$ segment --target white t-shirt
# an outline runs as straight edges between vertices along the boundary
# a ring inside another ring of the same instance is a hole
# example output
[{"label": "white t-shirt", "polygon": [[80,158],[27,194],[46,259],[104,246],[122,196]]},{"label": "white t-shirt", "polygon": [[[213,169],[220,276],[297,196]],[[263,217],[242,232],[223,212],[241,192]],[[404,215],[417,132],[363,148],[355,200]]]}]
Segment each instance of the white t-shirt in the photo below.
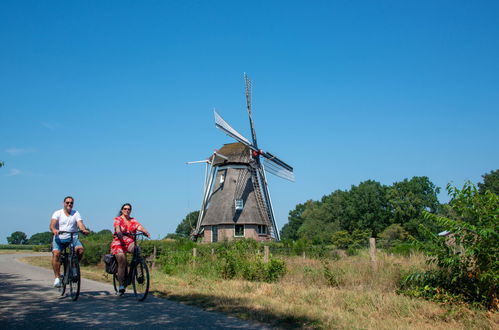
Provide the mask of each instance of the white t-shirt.
[{"label": "white t-shirt", "polygon": [[[59,209],[53,213],[52,218],[57,220],[56,229],[61,230],[59,231],[75,232],[78,230],[77,221],[83,221],[78,211],[72,210],[69,216],[67,216],[63,209]],[[59,235],[59,239],[67,239],[71,237],[69,233]]]}]

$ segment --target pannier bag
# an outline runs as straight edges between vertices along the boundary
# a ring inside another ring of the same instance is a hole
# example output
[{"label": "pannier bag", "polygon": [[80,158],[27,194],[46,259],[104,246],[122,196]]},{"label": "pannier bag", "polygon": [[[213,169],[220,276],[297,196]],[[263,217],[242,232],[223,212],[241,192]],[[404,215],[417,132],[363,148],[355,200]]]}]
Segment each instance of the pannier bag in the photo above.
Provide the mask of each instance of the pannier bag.
[{"label": "pannier bag", "polygon": [[110,254],[106,254],[105,256],[104,254],[104,260],[105,264],[106,272],[110,274],[114,274],[117,273],[118,265],[117,266],[117,261],[114,255]]}]

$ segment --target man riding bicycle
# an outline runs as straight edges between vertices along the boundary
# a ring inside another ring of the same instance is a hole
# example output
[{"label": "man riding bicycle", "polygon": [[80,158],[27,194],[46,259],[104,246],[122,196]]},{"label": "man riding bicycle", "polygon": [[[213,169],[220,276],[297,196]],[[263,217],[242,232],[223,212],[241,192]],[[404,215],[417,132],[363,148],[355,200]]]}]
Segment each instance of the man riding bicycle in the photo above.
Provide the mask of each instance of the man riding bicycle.
[{"label": "man riding bicycle", "polygon": [[[74,198],[70,196],[64,197],[63,208],[54,212],[51,219],[50,230],[53,234],[52,251],[52,265],[55,278],[53,286],[56,287],[61,287],[60,272],[60,252],[70,244],[72,238],[70,233],[75,232],[79,229],[83,233],[88,235],[89,231],[84,224],[79,212],[73,209],[74,202]],[[76,253],[80,261],[84,252],[83,246],[76,235],[73,239]],[[66,233],[59,234],[60,231]]]}]

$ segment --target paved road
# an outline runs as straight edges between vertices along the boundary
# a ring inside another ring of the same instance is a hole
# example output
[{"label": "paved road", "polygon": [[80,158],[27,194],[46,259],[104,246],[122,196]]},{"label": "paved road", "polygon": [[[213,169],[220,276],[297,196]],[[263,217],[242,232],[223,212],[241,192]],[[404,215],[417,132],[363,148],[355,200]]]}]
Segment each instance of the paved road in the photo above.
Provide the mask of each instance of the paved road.
[{"label": "paved road", "polygon": [[31,254],[0,254],[0,329],[58,329],[105,328],[109,329],[122,328],[159,329],[165,328],[174,329],[265,329],[265,327],[221,314],[212,312],[207,312],[197,308],[150,296],[143,302],[137,302],[132,294],[127,294],[123,297],[116,296],[111,285],[94,281],[83,279],[81,286],[82,290],[78,301],[74,302],[68,297],[60,297],[57,290],[51,287],[53,280],[51,271],[22,263],[17,259]]}]

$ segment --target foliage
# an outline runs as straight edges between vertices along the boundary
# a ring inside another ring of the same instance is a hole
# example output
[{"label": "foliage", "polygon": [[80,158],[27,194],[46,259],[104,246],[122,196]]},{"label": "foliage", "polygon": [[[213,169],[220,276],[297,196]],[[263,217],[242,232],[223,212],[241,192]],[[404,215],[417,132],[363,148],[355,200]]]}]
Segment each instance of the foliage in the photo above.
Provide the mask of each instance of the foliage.
[{"label": "foliage", "polygon": [[302,217],[302,212],[306,209],[306,203],[313,203],[309,200],[308,202],[301,204],[296,205],[295,209],[289,212],[288,223],[284,225],[281,231],[281,236],[282,240],[298,240],[298,231],[304,220]]},{"label": "foliage", "polygon": [[355,229],[351,234],[347,231],[341,231],[335,232],[332,236],[332,241],[335,246],[342,249],[348,249],[355,250],[360,248],[366,245],[371,234],[370,230],[363,230]]},{"label": "foliage", "polygon": [[112,231],[105,229],[96,233],[91,231],[89,235],[85,236],[79,234],[79,238],[85,248],[85,252],[81,262],[84,265],[95,265],[101,262],[103,255],[110,253],[110,246],[112,239]]},{"label": "foliage", "polygon": [[22,244],[15,244],[17,245],[11,244],[0,244],[0,250],[31,250],[35,248],[37,246],[32,245]]},{"label": "foliage", "polygon": [[6,165],[5,164],[3,161],[0,161],[0,168]]},{"label": "foliage", "polygon": [[[345,232],[352,234],[357,230],[363,231],[368,230],[375,238],[390,225],[398,223],[412,236],[417,236],[419,223],[424,223],[434,230],[438,229],[437,225],[426,220],[422,215],[424,210],[435,213],[441,209],[437,196],[439,189],[427,177],[423,176],[396,182],[389,187],[372,180],[361,182],[358,186],[354,185],[347,191],[337,190],[317,201],[310,200],[302,204],[298,204],[294,210],[290,211],[287,224],[282,229],[281,234],[282,240],[305,240],[310,244],[332,244],[339,245],[333,239],[340,240],[340,245],[347,248],[353,244],[343,241],[341,235],[346,236]],[[333,235],[337,232],[342,232],[335,236]]]},{"label": "foliage", "polygon": [[325,259],[322,261],[323,271],[324,277],[329,287],[339,287],[341,283],[340,278],[342,274],[341,270],[334,268],[331,267],[329,261]]},{"label": "foliage", "polygon": [[83,239],[84,241],[95,242],[107,243],[110,244],[113,238],[113,232],[107,229],[105,229],[98,232],[95,232],[91,231],[89,235],[85,236],[80,235],[80,239]]},{"label": "foliage", "polygon": [[388,252],[395,255],[405,256],[408,257],[420,251],[421,250],[419,247],[418,242],[414,241],[409,241],[411,242],[397,242],[395,243],[387,249]]},{"label": "foliage", "polygon": [[385,248],[389,248],[399,243],[407,241],[410,237],[409,233],[399,224],[393,224],[388,227],[379,235],[381,247]]},{"label": "foliage", "polygon": [[483,181],[483,183],[478,183],[479,191],[482,195],[486,190],[490,190],[493,194],[499,195],[499,169],[496,170],[486,174],[482,175]]},{"label": "foliage", "polygon": [[199,211],[193,211],[186,215],[186,216],[177,227],[175,233],[179,235],[181,237],[189,237],[193,231],[196,227],[197,222],[199,214]]},{"label": "foliage", "polygon": [[52,246],[51,244],[40,244],[42,245],[37,245],[33,246],[33,251],[36,252],[51,252]]},{"label": "foliage", "polygon": [[394,183],[389,189],[387,196],[391,213],[391,223],[397,223],[402,225],[408,232],[414,236],[418,235],[418,225],[424,221],[422,214],[425,210],[434,213],[438,210],[439,204],[437,196],[441,189],[437,187],[425,176],[422,177],[414,177],[410,180],[405,179],[401,182]]},{"label": "foliage", "polygon": [[[245,239],[230,242],[226,241],[214,244],[208,244],[198,245],[188,239],[184,239],[179,241],[174,241],[160,251],[160,256],[158,260],[164,273],[171,275],[186,273],[197,273],[207,277],[216,277],[226,279],[230,279],[237,278],[252,281],[260,281],[273,282],[278,280],[286,273],[286,267],[284,262],[280,259],[270,256],[268,263],[263,263],[262,244],[252,239]],[[195,246],[197,250],[197,257],[193,257],[192,250]]]},{"label": "foliage", "polygon": [[7,237],[7,242],[10,244],[27,244],[28,242],[27,236],[24,232],[18,231],[11,233],[11,236]]},{"label": "foliage", "polygon": [[34,234],[28,239],[28,243],[26,244],[39,245],[50,244],[52,241],[53,236],[52,232],[48,231],[47,232],[43,232]]},{"label": "foliage", "polygon": [[105,242],[89,241],[81,240],[84,246],[85,250],[84,255],[81,261],[81,265],[95,265],[101,262],[104,255],[110,253],[110,242]]},{"label": "foliage", "polygon": [[259,281],[274,282],[281,278],[286,272],[284,260],[271,257],[267,263],[263,263],[263,257],[260,251],[262,246],[257,241],[250,239],[245,239],[232,242],[224,242],[222,247],[219,251],[219,255],[217,258],[217,266],[220,276],[225,279],[240,278],[251,281]]},{"label": "foliage", "polygon": [[498,244],[499,240],[498,220],[499,212],[499,196],[489,191],[481,195],[475,186],[468,181],[461,190],[448,184],[447,191],[452,198],[449,204],[457,215],[453,219],[425,212],[425,217],[448,230],[451,234],[445,237],[436,235],[423,225],[422,229],[430,241],[423,246],[431,257],[430,261],[436,266],[436,270],[424,273],[416,279],[410,274],[404,282],[406,290],[428,286],[433,288],[427,292],[445,292],[453,296],[491,308],[497,307],[499,284],[499,248]]}]

